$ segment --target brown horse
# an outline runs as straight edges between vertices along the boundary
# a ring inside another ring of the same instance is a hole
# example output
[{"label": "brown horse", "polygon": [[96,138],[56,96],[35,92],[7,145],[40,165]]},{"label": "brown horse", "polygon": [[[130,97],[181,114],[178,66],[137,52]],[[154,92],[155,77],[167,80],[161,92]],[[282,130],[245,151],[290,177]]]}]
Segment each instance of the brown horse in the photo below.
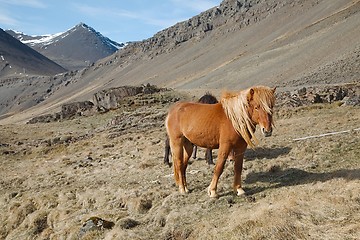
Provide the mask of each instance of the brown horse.
[{"label": "brown horse", "polygon": [[260,125],[261,132],[266,136],[271,136],[273,123],[272,115],[275,102],[275,89],[263,86],[257,86],[235,93],[225,93],[219,103],[215,104],[203,104],[187,102],[181,102],[177,103],[170,109],[165,121],[166,127],[170,142],[170,146],[172,150],[172,157],[174,164],[174,173],[175,181],[179,188],[180,193],[187,193],[188,191],[186,180],[186,170],[188,162],[193,150],[193,144],[201,147],[213,149],[219,149],[213,177],[208,189],[208,194],[212,197],[217,197],[217,184],[224,167],[225,161],[231,151],[233,151],[234,165],[234,171],[235,173],[233,187],[239,196],[245,193],[241,186],[241,175],[243,164],[244,153],[248,145],[253,148],[257,142],[255,135],[256,125]]},{"label": "brown horse", "polygon": [[[214,104],[218,103],[218,102],[217,98],[208,92],[206,94],[201,97],[198,101],[199,103],[210,104]],[[171,166],[170,162],[169,161],[170,147],[169,138],[167,137],[165,141],[165,148],[164,163],[170,166]],[[207,162],[209,165],[214,164],[213,162],[212,149],[207,149],[206,151],[205,158]],[[193,154],[193,159],[196,159],[197,147],[198,146],[194,145]]]}]

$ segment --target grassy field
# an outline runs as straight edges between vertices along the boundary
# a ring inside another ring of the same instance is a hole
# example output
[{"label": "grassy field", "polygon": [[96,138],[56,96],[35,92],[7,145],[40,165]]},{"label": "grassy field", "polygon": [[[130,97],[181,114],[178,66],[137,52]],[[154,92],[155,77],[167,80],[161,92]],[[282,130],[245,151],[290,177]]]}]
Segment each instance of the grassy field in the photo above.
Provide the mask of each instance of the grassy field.
[{"label": "grassy field", "polygon": [[[143,106],[127,106],[107,113],[60,122],[36,124],[0,125],[0,207],[0,239],[249,239],[358,239],[360,228],[360,131],[352,130],[360,127],[360,107],[338,106],[341,104],[320,104],[296,108],[276,109],[276,126],[272,138],[259,137],[260,143],[257,148],[246,151],[243,175],[243,186],[248,195],[239,198],[232,193],[233,170],[232,162],[227,162],[218,186],[219,198],[210,200],[206,191],[212,176],[213,167],[206,164],[203,149],[198,153],[199,159],[191,161],[187,172],[190,194],[180,195],[175,186],[171,168],[163,164],[165,132],[163,122],[169,105],[167,92],[155,98],[165,100],[148,102]],[[295,141],[293,139],[350,129],[350,132]],[[90,218],[100,218],[111,223],[87,228]]]}]

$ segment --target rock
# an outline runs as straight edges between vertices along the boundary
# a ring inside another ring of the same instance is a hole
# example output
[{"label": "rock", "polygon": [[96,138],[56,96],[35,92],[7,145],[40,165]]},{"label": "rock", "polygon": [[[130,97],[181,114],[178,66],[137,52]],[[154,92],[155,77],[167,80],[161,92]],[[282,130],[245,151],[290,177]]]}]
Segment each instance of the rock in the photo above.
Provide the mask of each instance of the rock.
[{"label": "rock", "polygon": [[60,137],[56,137],[52,139],[51,142],[52,146],[54,144],[56,144],[60,143]]},{"label": "rock", "polygon": [[129,199],[127,202],[126,206],[130,212],[133,212],[143,214],[149,211],[152,206],[152,202],[150,199],[146,199],[142,197],[138,197],[138,198]]},{"label": "rock", "polygon": [[[53,114],[48,114],[32,118],[32,119],[28,121],[28,124],[41,123],[46,123],[55,121],[71,119],[77,116],[87,116],[92,115],[96,113],[104,113],[110,110],[119,108],[122,105],[125,98],[143,94],[144,95],[149,95],[158,92],[166,90],[166,89],[159,88],[153,85],[147,84],[140,86],[123,86],[115,88],[106,89],[98,92],[93,95],[93,102],[89,101],[84,101],[69,103],[62,105],[61,111]],[[134,105],[145,105],[158,102],[154,99],[147,100],[146,97],[144,99],[140,99],[137,104],[133,98],[127,101],[128,106]]]},{"label": "rock", "polygon": [[126,219],[121,219],[120,222],[120,227],[123,229],[131,229],[139,225],[140,223],[137,221],[130,218],[124,218]]},{"label": "rock", "polygon": [[77,164],[76,168],[83,168],[92,167],[94,163],[94,159],[90,156],[88,156],[84,159],[79,161]]},{"label": "rock", "polygon": [[[115,88],[106,89],[98,92],[94,94],[93,99],[94,103],[98,109],[105,109],[109,110],[118,108],[122,103],[125,98],[141,94],[152,94],[163,90],[153,85],[148,84],[139,87],[133,86],[123,86]],[[134,100],[131,99],[126,102],[130,106],[134,104]]]},{"label": "rock", "polygon": [[315,94],[312,100],[313,103],[322,103],[323,101],[323,100],[319,94]]},{"label": "rock", "polygon": [[277,101],[276,105],[280,107],[282,106],[293,107],[297,107],[307,105],[314,103],[330,103],[337,102],[341,101],[345,105],[349,105],[354,106],[359,105],[360,93],[360,84],[356,83],[351,84],[346,84],[338,86],[319,86],[313,87],[301,88],[295,91],[289,92],[280,92],[276,94]]},{"label": "rock", "polygon": [[114,148],[115,145],[113,144],[104,144],[103,147],[104,149],[109,148]]},{"label": "rock", "polygon": [[341,87],[336,93],[335,98],[336,101],[340,101],[341,100],[345,97],[347,96],[347,91],[342,89]]},{"label": "rock", "polygon": [[60,116],[61,114],[61,119],[69,119],[75,116],[82,116],[90,114],[90,113],[94,108],[94,104],[90,101],[84,101],[82,102],[78,102],[70,103],[62,105]]},{"label": "rock", "polygon": [[302,96],[306,95],[307,92],[305,87],[302,88],[298,90],[298,95]]},{"label": "rock", "polygon": [[140,93],[142,93],[143,89],[142,87],[122,86],[122,87],[106,89],[98,92],[94,94],[93,99],[93,101],[98,108],[109,109],[115,109],[119,107],[119,102],[124,98],[130,96],[134,96]]},{"label": "rock", "polygon": [[64,119],[70,119],[75,116],[83,116],[90,115],[94,112],[95,112],[94,104],[92,102],[88,101],[84,101],[82,102],[78,102],[70,103],[62,105],[61,112],[58,112],[53,114],[49,114],[43,115],[36,117],[33,118],[27,122],[28,124],[41,123],[47,123],[57,121]]},{"label": "rock", "polygon": [[112,229],[115,224],[113,222],[102,219],[98,217],[92,217],[85,221],[85,222],[79,231],[79,237],[81,237],[83,236],[90,231],[102,231],[106,229]]},{"label": "rock", "polygon": [[68,143],[72,140],[72,136],[63,136],[61,137],[60,137],[59,141],[62,143]]},{"label": "rock", "polygon": [[350,97],[345,97],[342,102],[345,104],[343,105],[350,106],[360,106],[360,96],[354,96]]},{"label": "rock", "polygon": [[51,122],[58,120],[57,116],[53,114],[45,114],[47,115],[43,115],[35,117],[28,121],[28,124],[42,123],[46,123]]}]

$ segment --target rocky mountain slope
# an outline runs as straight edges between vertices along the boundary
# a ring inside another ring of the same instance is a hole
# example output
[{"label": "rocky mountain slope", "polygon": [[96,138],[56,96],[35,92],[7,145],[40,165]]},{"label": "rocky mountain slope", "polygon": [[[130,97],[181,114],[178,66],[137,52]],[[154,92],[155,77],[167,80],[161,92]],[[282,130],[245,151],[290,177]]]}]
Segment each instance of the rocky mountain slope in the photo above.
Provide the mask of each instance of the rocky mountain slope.
[{"label": "rocky mountain slope", "polygon": [[[63,76],[41,81],[49,91],[43,101],[33,108],[22,112],[23,116],[41,114],[45,112],[58,110],[61,103],[91,99],[94,93],[106,88],[149,83],[162,87],[169,87],[193,92],[194,95],[209,90],[217,93],[223,89],[239,89],[258,84],[277,86],[279,91],[290,90],[297,86],[350,83],[360,81],[359,67],[360,41],[360,0],[299,0],[295,1],[263,0],[224,0],[219,6],[208,10],[186,21],[178,23],[171,27],[159,32],[149,39],[139,42],[132,43],[110,56],[100,60],[93,65],[79,71]],[[29,105],[24,98],[22,103],[15,105],[8,98],[8,106],[0,110],[3,114],[12,111],[25,110]],[[0,91],[5,91],[13,85],[9,84]],[[8,121],[15,121],[14,117]]]},{"label": "rocky mountain slope", "polygon": [[111,40],[84,23],[79,23],[79,24],[65,32],[51,35],[37,36],[30,36],[22,33],[9,30],[7,32],[21,41],[65,68],[71,70],[80,69],[89,65],[99,60],[112,54],[125,45]]},{"label": "rocky mountain slope", "polygon": [[0,28],[0,78],[19,77],[23,76],[40,75],[52,75],[66,71],[65,69],[36,51],[14,38],[3,30]]},{"label": "rocky mountain slope", "polygon": [[[240,1],[228,0],[222,2],[220,6],[209,10],[184,22],[175,25],[156,34],[152,38],[130,45],[125,49],[98,63],[85,76],[98,76],[101,71],[106,69],[106,76],[100,76],[101,80],[112,85],[149,82],[154,84],[187,89],[200,88],[206,89],[231,88],[239,88],[261,83],[271,85],[288,86],[324,83],[349,82],[359,80],[359,75],[348,73],[359,67],[358,57],[360,41],[358,37],[360,31],[359,20],[360,1],[341,1],[337,0],[327,1]],[[350,69],[344,72],[340,69]]]}]

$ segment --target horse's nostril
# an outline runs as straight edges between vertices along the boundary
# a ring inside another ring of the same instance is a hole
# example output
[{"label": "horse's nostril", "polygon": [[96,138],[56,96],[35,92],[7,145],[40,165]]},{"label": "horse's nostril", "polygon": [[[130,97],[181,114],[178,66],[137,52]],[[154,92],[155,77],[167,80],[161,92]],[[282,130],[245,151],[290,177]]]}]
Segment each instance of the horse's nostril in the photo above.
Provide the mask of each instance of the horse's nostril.
[{"label": "horse's nostril", "polygon": [[272,134],[272,128],[271,128],[268,130],[264,129],[266,128],[261,128],[262,132],[265,137],[271,136]]}]

